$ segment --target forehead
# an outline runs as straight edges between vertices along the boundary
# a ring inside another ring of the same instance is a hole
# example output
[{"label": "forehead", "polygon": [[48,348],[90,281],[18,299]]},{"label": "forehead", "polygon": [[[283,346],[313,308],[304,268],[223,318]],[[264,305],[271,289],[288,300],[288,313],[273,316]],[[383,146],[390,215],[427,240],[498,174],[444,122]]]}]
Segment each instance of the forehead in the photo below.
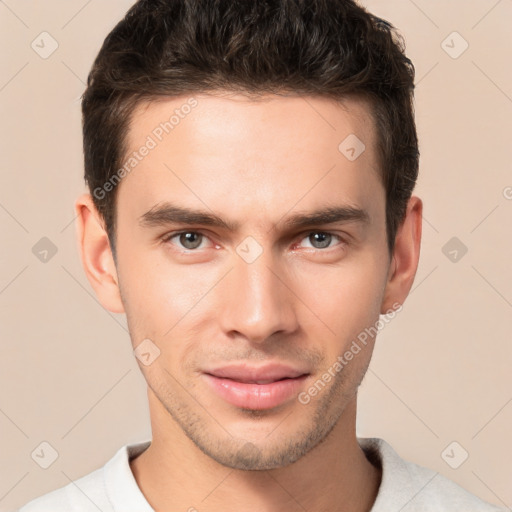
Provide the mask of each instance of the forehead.
[{"label": "forehead", "polygon": [[[262,214],[267,210],[289,209],[300,201],[302,209],[310,205],[318,208],[319,202],[352,204],[378,202],[374,196],[382,193],[376,155],[374,125],[369,105],[361,99],[347,98],[341,103],[326,98],[270,95],[256,98],[238,94],[198,94],[142,103],[134,110],[127,135],[127,159],[131,157],[136,165],[121,181],[120,206],[125,194],[129,197],[132,208],[142,210],[163,201],[180,200],[182,205],[207,207],[212,210],[230,212],[237,221],[244,221],[243,215]],[[152,149],[143,151],[144,145]]]},{"label": "forehead", "polygon": [[[139,102],[131,115],[127,133],[127,148],[135,148],[144,136],[151,135],[159,143],[171,133],[191,140],[195,134],[195,142],[212,138],[229,137],[241,143],[253,144],[272,139],[276,133],[284,136],[279,143],[293,148],[307,150],[313,145],[319,150],[333,147],[342,135],[350,133],[357,135],[364,140],[366,146],[373,146],[375,137],[373,120],[369,101],[359,97],[349,97],[336,100],[322,97],[300,96],[294,94],[284,95],[267,94],[260,96],[215,91],[191,96],[186,95],[170,98],[156,98],[150,101]],[[253,135],[259,136],[257,141]]]}]

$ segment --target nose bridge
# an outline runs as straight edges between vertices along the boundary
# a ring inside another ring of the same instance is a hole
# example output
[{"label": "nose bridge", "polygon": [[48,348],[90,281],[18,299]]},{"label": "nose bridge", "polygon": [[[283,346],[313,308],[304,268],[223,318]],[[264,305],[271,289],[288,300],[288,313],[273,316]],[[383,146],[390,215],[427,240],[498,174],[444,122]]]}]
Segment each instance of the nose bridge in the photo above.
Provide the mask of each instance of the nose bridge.
[{"label": "nose bridge", "polygon": [[275,263],[271,249],[265,249],[253,239],[241,243],[234,255],[234,268],[229,274],[227,281],[227,287],[221,308],[221,317],[222,327],[225,332],[235,331],[244,336],[250,341],[263,341],[273,334],[280,331],[291,332],[296,328],[296,319],[293,301],[293,295],[284,283],[279,271],[280,266]]}]

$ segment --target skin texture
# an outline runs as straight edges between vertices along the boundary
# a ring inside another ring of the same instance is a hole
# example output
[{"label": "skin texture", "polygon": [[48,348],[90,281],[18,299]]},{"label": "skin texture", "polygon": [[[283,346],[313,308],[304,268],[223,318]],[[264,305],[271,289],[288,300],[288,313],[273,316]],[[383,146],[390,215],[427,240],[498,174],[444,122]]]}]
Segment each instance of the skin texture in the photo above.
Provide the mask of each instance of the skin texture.
[{"label": "skin texture", "polygon": [[[150,448],[130,464],[138,485],[155,510],[246,511],[370,511],[380,484],[381,472],[367,460],[358,444],[355,430],[357,391],[370,362],[374,338],[305,405],[294,396],[275,408],[260,411],[238,408],[219,397],[205,382],[203,372],[230,362],[244,362],[255,367],[269,362],[286,363],[309,374],[299,391],[307,391],[348,349],[361,331],[375,325],[380,316],[405,301],[416,272],[420,249],[422,201],[414,195],[409,202],[406,217],[398,232],[392,257],[387,252],[385,222],[385,192],[379,177],[374,128],[367,105],[361,100],[346,99],[342,105],[323,98],[268,95],[260,99],[220,92],[193,96],[198,103],[118,185],[116,256],[115,263],[102,222],[87,193],[77,200],[78,236],[85,271],[102,305],[110,311],[126,313],[133,348],[149,338],[161,352],[149,366],[138,363],[147,382],[153,439]],[[234,232],[223,227],[186,224],[143,225],[140,216],[164,202],[212,213],[239,226]],[[134,113],[127,141],[129,152],[141,147],[155,128],[190,98],[184,96],[140,105]],[[286,227],[285,220],[293,214],[310,212],[328,205],[366,209],[370,222],[348,221],[296,229]],[[365,143],[365,151],[352,162],[338,150],[339,144],[352,133]],[[252,236],[262,254],[249,264],[238,251],[247,241]],[[196,233],[195,248],[173,233],[184,230]],[[332,233],[323,245],[310,233]]]}]

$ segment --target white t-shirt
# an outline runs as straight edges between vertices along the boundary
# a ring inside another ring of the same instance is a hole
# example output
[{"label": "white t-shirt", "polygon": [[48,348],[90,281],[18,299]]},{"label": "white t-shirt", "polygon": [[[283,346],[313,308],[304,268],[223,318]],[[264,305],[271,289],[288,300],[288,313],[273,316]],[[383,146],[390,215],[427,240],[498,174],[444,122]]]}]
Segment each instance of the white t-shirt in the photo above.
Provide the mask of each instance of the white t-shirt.
[{"label": "white t-shirt", "polygon": [[[378,438],[357,438],[369,461],[380,463],[382,468],[382,478],[377,497],[371,512],[502,512],[508,510],[485,502],[437,472],[402,459],[386,441]],[[154,512],[139,488],[129,465],[129,461],[141,453],[149,446],[151,441],[146,441],[121,447],[117,452],[104,466],[65,486],[48,493],[31,501],[22,507],[18,512],[106,512]]]}]

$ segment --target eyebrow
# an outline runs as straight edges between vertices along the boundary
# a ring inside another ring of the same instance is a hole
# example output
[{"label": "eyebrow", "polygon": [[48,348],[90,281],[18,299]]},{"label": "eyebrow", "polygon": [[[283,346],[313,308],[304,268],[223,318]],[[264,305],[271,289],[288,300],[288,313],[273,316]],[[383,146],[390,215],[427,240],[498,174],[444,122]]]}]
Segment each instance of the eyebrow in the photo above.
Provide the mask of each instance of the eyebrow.
[{"label": "eyebrow", "polygon": [[[174,223],[181,224],[195,224],[223,228],[230,231],[237,231],[241,224],[227,221],[212,212],[197,210],[164,202],[156,205],[139,218],[140,225],[144,227],[156,227]],[[276,226],[281,223],[288,229],[296,229],[316,225],[332,224],[338,222],[358,222],[364,224],[370,224],[370,216],[367,210],[351,206],[339,205],[341,206],[331,206],[308,212],[299,212],[278,221]]]}]

